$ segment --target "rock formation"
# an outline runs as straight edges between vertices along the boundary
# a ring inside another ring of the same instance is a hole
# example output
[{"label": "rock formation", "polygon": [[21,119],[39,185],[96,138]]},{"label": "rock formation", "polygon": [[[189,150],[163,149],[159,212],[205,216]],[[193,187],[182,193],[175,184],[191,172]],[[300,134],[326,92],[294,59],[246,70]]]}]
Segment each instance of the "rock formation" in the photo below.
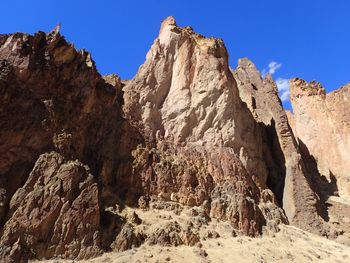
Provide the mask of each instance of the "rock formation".
[{"label": "rock formation", "polygon": [[5,248],[3,256],[7,254],[16,262],[24,258],[33,258],[52,257],[59,255],[81,259],[101,254],[100,213],[100,208],[97,184],[87,168],[78,161],[64,161],[63,157],[56,152],[42,154],[37,161],[24,186],[18,189],[12,198],[9,206],[8,219],[3,227],[0,245]]},{"label": "rock formation", "polygon": [[350,113],[349,109],[350,103],[349,99],[350,91],[350,85],[348,84],[341,88],[327,94],[321,84],[314,81],[309,83],[300,79],[293,79],[290,86],[291,90],[291,100],[293,107],[293,114],[291,117],[294,123],[294,130],[299,142],[300,146],[308,155],[312,156],[316,163],[317,169],[321,176],[324,176],[329,182],[336,181],[336,186],[340,196],[349,200],[350,196],[350,157],[349,153],[350,145]]},{"label": "rock formation", "polygon": [[[278,231],[280,224],[291,224],[310,231],[325,235],[330,234],[324,196],[321,196],[319,175],[310,156],[314,155],[322,173],[328,169],[342,183],[341,193],[346,193],[347,143],[348,115],[334,111],[336,104],[347,105],[347,88],[343,88],[343,97],[320,94],[318,100],[329,105],[329,112],[324,108],[325,117],[342,119],[342,123],[324,128],[325,136],[335,133],[336,129],[342,129],[343,134],[321,147],[312,140],[309,129],[298,130],[310,119],[315,120],[312,129],[323,129],[321,122],[322,115],[313,116],[315,103],[308,97],[304,99],[304,88],[294,92],[295,101],[305,99],[294,113],[295,119],[291,128],[271,76],[262,77],[251,61],[241,59],[237,69],[231,70],[228,64],[228,53],[222,40],[199,35],[189,27],[182,28],[177,26],[174,18],[170,17],[162,22],[159,35],[147,55],[146,60],[132,80],[123,82],[115,75],[100,76],[88,51],[78,51],[59,34],[59,26],[49,33],[0,35],[0,179],[0,259],[5,262],[25,262],[29,259],[53,258],[84,259],[98,255],[106,251],[123,251],[143,244],[173,246],[182,245],[201,246],[201,229],[212,220],[224,221],[230,225],[232,235],[258,236],[265,232]],[[171,215],[162,219],[165,223],[153,227],[143,223],[134,210],[139,209],[146,213],[156,210],[170,211],[178,220],[172,219]],[[191,212],[192,222],[177,222],[188,208]],[[333,152],[337,163],[323,157],[328,146]],[[303,87],[304,82],[294,81],[295,86]],[[344,147],[337,144],[338,140],[344,140]]]},{"label": "rock formation", "polygon": [[169,17],[162,24],[160,33],[147,55],[146,61],[137,74],[124,88],[124,111],[127,118],[143,135],[148,146],[155,150],[157,158],[144,157],[145,160],[154,160],[149,163],[149,175],[140,175],[157,187],[150,193],[160,195],[164,198],[188,205],[200,205],[206,200],[212,200],[212,216],[230,220],[237,228],[250,235],[256,235],[260,233],[265,220],[259,208],[260,196],[260,188],[265,189],[268,172],[263,156],[261,129],[244,103],[240,99],[236,83],[228,65],[228,57],[226,49],[222,41],[214,38],[206,38],[193,32],[191,28],[179,28],[173,18]]},{"label": "rock formation", "polygon": [[261,135],[264,139],[263,143],[265,163],[267,164],[269,176],[267,179],[267,186],[276,194],[280,204],[291,222],[299,227],[313,231],[323,231],[322,227],[323,221],[321,217],[325,212],[316,193],[313,191],[315,186],[299,151],[297,143],[292,130],[289,125],[287,116],[278,95],[277,87],[272,78],[268,73],[263,79],[260,73],[252,62],[247,59],[240,59],[238,63],[238,68],[233,72],[239,89],[242,100],[247,103],[249,109],[257,122],[265,125],[265,134]]},{"label": "rock formation", "polygon": [[[131,140],[120,141],[123,137],[119,135],[125,127],[118,102],[122,84],[117,80],[111,86],[98,73],[88,52],[75,50],[72,44],[67,43],[56,29],[48,34],[39,32],[32,36],[27,34],[18,33],[10,35],[0,35],[0,91],[2,99],[0,103],[0,191],[1,257],[6,261],[15,261],[38,257],[51,257],[59,255],[71,258],[90,257],[103,250],[98,242],[100,223],[104,216],[101,206],[104,197],[97,186],[109,184],[111,172],[115,167],[114,161],[123,157],[123,151],[117,151],[117,145]],[[58,153],[50,154],[51,150]]]}]

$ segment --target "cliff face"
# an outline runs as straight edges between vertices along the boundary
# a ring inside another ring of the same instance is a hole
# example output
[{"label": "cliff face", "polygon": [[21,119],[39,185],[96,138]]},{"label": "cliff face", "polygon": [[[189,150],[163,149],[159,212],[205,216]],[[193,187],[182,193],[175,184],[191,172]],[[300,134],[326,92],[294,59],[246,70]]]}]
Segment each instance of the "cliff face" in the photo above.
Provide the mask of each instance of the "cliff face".
[{"label": "cliff face", "polygon": [[[137,76],[124,87],[125,97],[124,111],[128,119],[138,127],[150,145],[166,144],[177,150],[181,148],[203,151],[218,149],[217,155],[225,151],[230,151],[232,156],[241,162],[258,191],[255,195],[269,187],[278,195],[279,202],[290,220],[305,227],[315,224],[323,224],[318,215],[317,199],[308,182],[301,157],[297,150],[295,139],[289,127],[287,118],[277,94],[277,88],[270,77],[263,80],[253,64],[243,59],[233,75],[228,65],[228,54],[221,40],[204,37],[195,33],[189,28],[179,28],[171,17],[163,22],[159,35],[147,56],[146,61],[137,74]],[[200,205],[203,201],[196,189],[203,188],[207,200],[212,189],[202,185],[199,179],[199,184],[189,188],[189,191],[197,192],[194,197],[196,205]],[[188,197],[188,190],[179,192],[175,189],[166,189],[158,186],[157,192],[169,196],[178,194],[185,205],[189,203],[180,196]],[[221,176],[211,176],[209,180],[217,184]],[[155,172],[155,179],[165,175]]]},{"label": "cliff face", "polygon": [[336,181],[336,186],[340,196],[346,199],[350,199],[350,179],[349,175],[350,167],[350,159],[349,155],[350,143],[350,114],[349,109],[350,103],[349,99],[350,89],[350,85],[348,84],[337,90],[327,94],[321,84],[314,82],[308,83],[300,79],[295,79],[291,81],[291,100],[293,107],[293,112],[294,130],[300,145],[309,156],[313,157],[320,175],[325,177],[329,182]]},{"label": "cliff face", "polygon": [[305,160],[299,151],[297,143],[292,130],[289,125],[287,116],[278,95],[277,87],[270,75],[268,75],[263,79],[253,63],[247,59],[240,59],[238,63],[238,67],[234,72],[242,100],[246,102],[256,122],[264,124],[264,133],[260,136],[264,138],[263,145],[264,158],[268,169],[267,187],[273,190],[290,221],[295,225],[311,231],[323,231],[323,221],[319,216],[324,217],[326,213],[325,209],[314,190],[316,186],[305,164]]},{"label": "cliff face", "polygon": [[100,218],[104,216],[100,206],[104,198],[97,186],[109,184],[111,172],[115,168],[114,161],[123,157],[123,151],[117,151],[117,145],[125,143],[131,140],[120,141],[126,126],[122,119],[118,102],[122,85],[118,79],[111,86],[97,72],[89,53],[75,50],[72,44],[67,43],[56,29],[48,34],[40,32],[33,36],[20,33],[0,36],[0,90],[1,94],[0,119],[0,190],[1,208],[0,212],[1,226],[1,257],[15,261],[33,257],[48,257],[58,255],[81,258],[97,255],[102,252]]},{"label": "cliff face", "polygon": [[[279,99],[276,86],[271,77],[262,78],[252,62],[246,59],[240,60],[236,71],[229,68],[227,51],[222,40],[204,37],[193,32],[190,27],[180,28],[171,16],[162,23],[159,35],[147,55],[146,60],[132,80],[123,83],[116,75],[100,76],[88,52],[75,50],[72,44],[67,43],[56,29],[48,34],[40,32],[32,36],[20,33],[0,36],[0,91],[2,99],[0,103],[0,258],[7,262],[25,261],[30,258],[47,258],[56,257],[84,259],[112,250],[122,251],[145,243],[167,245],[194,245],[200,242],[200,229],[212,219],[229,222],[235,234],[257,236],[267,231],[277,231],[280,223],[289,223],[310,231],[329,235],[324,199],[319,197],[318,181],[309,157],[300,145],[297,116],[295,122],[295,138]],[[135,212],[127,211],[138,208],[146,211],[154,209],[172,210],[179,217],[185,207],[192,207],[192,221],[185,227],[173,219],[158,230],[144,224]]]}]

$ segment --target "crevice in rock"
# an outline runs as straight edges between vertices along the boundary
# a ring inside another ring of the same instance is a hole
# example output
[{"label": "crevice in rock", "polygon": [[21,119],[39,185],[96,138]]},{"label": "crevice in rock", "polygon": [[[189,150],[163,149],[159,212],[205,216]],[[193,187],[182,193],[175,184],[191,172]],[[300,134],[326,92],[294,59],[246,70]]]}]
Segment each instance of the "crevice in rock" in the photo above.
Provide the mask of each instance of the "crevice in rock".
[{"label": "crevice in rock", "polygon": [[267,187],[274,193],[279,206],[283,208],[283,195],[285,183],[286,172],[285,159],[278,137],[275,126],[275,122],[272,118],[271,125],[265,126],[266,142],[265,142],[268,152],[264,153],[266,160],[268,171],[268,175],[266,183]]}]

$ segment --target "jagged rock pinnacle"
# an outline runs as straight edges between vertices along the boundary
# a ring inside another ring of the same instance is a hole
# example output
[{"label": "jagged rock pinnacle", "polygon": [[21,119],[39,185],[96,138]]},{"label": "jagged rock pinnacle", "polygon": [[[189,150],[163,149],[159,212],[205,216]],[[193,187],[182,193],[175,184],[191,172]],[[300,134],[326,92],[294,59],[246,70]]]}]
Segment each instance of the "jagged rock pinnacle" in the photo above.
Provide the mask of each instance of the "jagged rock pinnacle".
[{"label": "jagged rock pinnacle", "polygon": [[60,33],[61,27],[61,23],[58,23],[54,29],[50,32],[50,34],[56,35]]}]

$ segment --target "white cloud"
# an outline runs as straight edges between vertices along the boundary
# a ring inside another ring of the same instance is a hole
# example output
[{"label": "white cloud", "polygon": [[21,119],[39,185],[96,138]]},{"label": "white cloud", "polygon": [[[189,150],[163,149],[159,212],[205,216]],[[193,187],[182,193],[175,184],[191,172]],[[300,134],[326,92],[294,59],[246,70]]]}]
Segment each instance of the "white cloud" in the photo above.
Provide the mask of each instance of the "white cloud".
[{"label": "white cloud", "polygon": [[269,66],[262,71],[262,75],[265,76],[267,72],[268,73],[271,75],[273,75],[278,69],[282,67],[282,64],[279,63],[275,61],[271,61],[268,65]]},{"label": "white cloud", "polygon": [[280,64],[274,61],[270,62],[268,66],[269,70],[268,69],[269,74],[273,75],[276,71],[277,70],[280,68],[281,68],[282,64]]},{"label": "white cloud", "polygon": [[282,102],[288,101],[289,100],[290,90],[289,83],[289,79],[279,78],[276,81],[276,83]]},{"label": "white cloud", "polygon": [[[282,103],[283,102],[289,101],[290,94],[289,79],[282,78],[278,78],[275,82],[277,86]],[[268,73],[271,75],[275,74],[277,70],[281,68],[282,66],[282,64],[275,61],[271,61],[266,68],[262,71],[262,75],[263,77]]]}]

